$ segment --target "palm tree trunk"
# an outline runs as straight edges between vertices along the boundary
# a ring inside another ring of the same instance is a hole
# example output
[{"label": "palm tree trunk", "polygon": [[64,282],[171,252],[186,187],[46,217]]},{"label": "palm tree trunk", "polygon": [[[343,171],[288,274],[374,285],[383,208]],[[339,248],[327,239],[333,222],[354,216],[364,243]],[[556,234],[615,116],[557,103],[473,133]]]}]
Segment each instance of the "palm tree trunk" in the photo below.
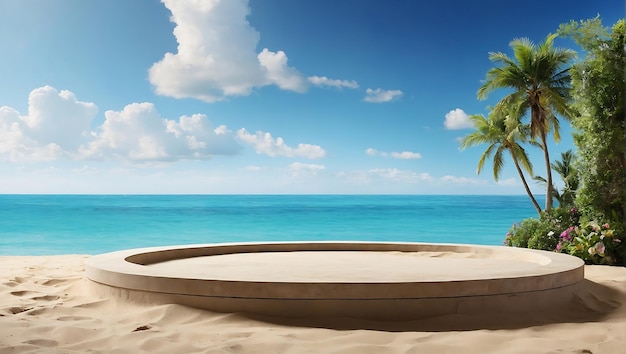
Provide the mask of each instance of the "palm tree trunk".
[{"label": "palm tree trunk", "polygon": [[516,168],[521,179],[525,189],[527,193],[539,215],[541,214],[541,208],[532,193],[529,187],[522,171],[517,160],[511,151],[511,156],[514,162]]},{"label": "palm tree trunk", "polygon": [[550,164],[550,160],[547,143],[546,132],[542,130],[540,133],[542,144],[542,148],[544,153],[545,165],[546,163],[547,185],[546,198],[545,207],[545,211],[551,210],[553,205],[553,187],[552,172]]}]

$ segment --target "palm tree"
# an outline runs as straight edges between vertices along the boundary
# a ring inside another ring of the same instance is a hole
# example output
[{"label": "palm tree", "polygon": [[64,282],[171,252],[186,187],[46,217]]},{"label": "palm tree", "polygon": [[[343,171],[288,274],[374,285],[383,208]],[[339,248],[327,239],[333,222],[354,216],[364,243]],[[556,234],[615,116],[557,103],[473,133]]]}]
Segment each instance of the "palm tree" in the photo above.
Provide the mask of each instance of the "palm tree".
[{"label": "palm tree", "polygon": [[[555,188],[553,186],[553,195],[561,207],[562,206],[569,207],[574,205],[576,194],[580,184],[580,177],[577,169],[574,168],[574,160],[577,158],[572,150],[568,150],[561,153],[561,159],[551,163],[552,169],[559,174],[564,184],[562,191],[560,192]],[[547,183],[546,179],[540,176],[534,176],[533,179],[545,185]]]},{"label": "palm tree", "polygon": [[500,173],[504,164],[503,155],[507,150],[513,161],[527,193],[538,213],[541,214],[541,208],[537,202],[530,189],[524,175],[523,170],[527,172],[532,176],[532,165],[525,150],[520,144],[520,142],[525,142],[529,127],[528,125],[515,125],[507,124],[507,118],[494,109],[490,114],[488,119],[481,115],[474,115],[470,116],[476,130],[464,138],[461,143],[461,149],[482,144],[488,144],[487,148],[480,157],[477,168],[477,174],[479,174],[483,168],[486,160],[493,155],[493,170],[494,180],[498,181]]},{"label": "palm tree", "polygon": [[499,65],[487,71],[485,83],[478,89],[478,99],[485,99],[494,90],[500,88],[514,89],[496,105],[495,109],[500,111],[515,106],[523,115],[530,109],[530,137],[540,141],[540,146],[543,151],[547,175],[546,198],[545,210],[551,210],[553,203],[553,184],[547,140],[549,132],[554,130],[554,138],[558,143],[559,137],[558,129],[559,125],[557,114],[569,120],[571,116],[567,103],[569,99],[570,78],[568,65],[576,56],[575,51],[553,48],[553,42],[557,35],[551,33],[541,45],[537,46],[527,38],[515,39],[509,44],[514,54],[514,60],[502,52],[490,53],[489,59]]}]

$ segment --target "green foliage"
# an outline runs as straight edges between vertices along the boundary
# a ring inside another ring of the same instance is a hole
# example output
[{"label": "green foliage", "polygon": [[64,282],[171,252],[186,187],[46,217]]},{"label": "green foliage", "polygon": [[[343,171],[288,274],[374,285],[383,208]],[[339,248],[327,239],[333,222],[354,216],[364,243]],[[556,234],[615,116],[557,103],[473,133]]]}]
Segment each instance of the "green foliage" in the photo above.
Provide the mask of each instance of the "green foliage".
[{"label": "green foliage", "polygon": [[504,164],[504,160],[503,155],[508,152],[514,164],[528,195],[539,214],[541,210],[528,185],[523,171],[526,171],[532,175],[532,166],[525,149],[519,144],[523,142],[533,143],[527,140],[528,132],[530,128],[529,125],[520,124],[517,118],[515,124],[507,124],[510,117],[518,118],[515,111],[510,111],[508,115],[504,115],[501,111],[492,110],[487,118],[482,115],[472,115],[470,118],[474,124],[475,130],[463,139],[461,143],[461,148],[464,149],[468,147],[484,144],[488,145],[486,149],[481,156],[478,163],[477,174],[481,172],[484,166],[485,161],[489,159],[493,156],[493,172],[494,180],[498,181],[501,170]]},{"label": "green foliage", "polygon": [[[576,156],[572,150],[568,150],[565,152],[561,153],[561,159],[551,163],[551,168],[560,175],[564,185],[561,191],[553,187],[553,196],[560,207],[571,208],[575,207],[576,194],[580,184],[580,177],[577,168],[574,167]],[[541,176],[533,176],[533,179],[545,186],[547,181]]]},{"label": "green foliage", "polygon": [[[602,26],[600,17],[589,20],[560,25],[558,35],[570,37],[586,51],[586,58],[567,71],[571,78],[571,101],[568,106],[573,128],[578,160],[571,151],[562,154],[561,161],[552,163],[546,179],[535,177],[546,184],[548,201],[553,191],[561,207],[550,210],[548,203],[538,219],[527,219],[512,227],[505,240],[505,245],[563,252],[579,257],[589,264],[626,264],[626,115],[624,98],[626,94],[625,24],[622,18],[610,30]],[[550,187],[550,170],[556,171],[560,175],[565,185],[561,193]],[[557,131],[558,124],[549,119],[538,127],[547,131],[552,127]],[[563,113],[555,105],[544,112],[546,118]],[[478,93],[484,94],[493,88],[485,84]],[[531,126],[539,116],[533,113],[531,101]],[[540,135],[542,147],[546,147],[544,137]],[[544,160],[548,161],[547,149],[544,149]],[[539,101],[540,106],[548,107],[544,101]],[[572,205],[579,205],[580,211]]]},{"label": "green foliage", "polygon": [[490,53],[489,59],[498,66],[488,70],[484,84],[480,87],[477,94],[479,99],[484,99],[494,90],[504,88],[513,90],[496,105],[495,110],[501,112],[517,111],[516,117],[523,117],[526,113],[530,112],[530,136],[533,140],[538,139],[543,152],[546,171],[546,210],[551,210],[553,203],[553,182],[547,140],[547,136],[551,131],[554,135],[555,142],[559,140],[559,122],[557,115],[570,119],[571,114],[568,102],[570,95],[570,82],[569,65],[576,55],[574,51],[566,49],[554,48],[553,44],[556,34],[549,34],[544,42],[537,45],[527,38],[515,39],[511,41],[510,46],[514,54],[513,59],[501,52]]},{"label": "green foliage", "polygon": [[574,65],[571,71],[572,81],[572,92],[574,116],[572,122],[575,129],[574,141],[578,149],[578,166],[582,185],[577,196],[577,203],[581,209],[589,218],[606,220],[613,219],[623,227],[626,220],[626,152],[624,98],[626,94],[624,47],[624,19],[620,20],[612,28],[610,33],[602,24],[598,17],[594,19],[561,25],[558,34],[571,37],[588,53],[585,60]]},{"label": "green foliage", "polygon": [[582,259],[589,264],[606,264],[610,265],[623,264],[624,258],[624,243],[623,230],[616,230],[610,227],[610,223],[600,224],[594,221],[590,221],[581,226],[573,226],[565,230],[560,234],[558,243],[556,247],[556,251],[564,252]]},{"label": "green foliage", "polygon": [[556,193],[555,197],[561,207],[572,208],[575,204],[576,194],[580,184],[580,178],[578,170],[574,166],[576,158],[575,154],[572,150],[568,150],[565,152],[561,153],[561,160],[554,161],[551,165],[552,169],[559,174],[564,184],[564,185],[561,191]]},{"label": "green foliage", "polygon": [[542,232],[536,230],[540,229],[540,221],[535,218],[529,218],[523,220],[518,224],[514,224],[508,232],[504,241],[504,245],[512,247],[528,248],[528,243],[530,238],[537,232]]},{"label": "green foliage", "polygon": [[534,249],[545,250],[554,250],[558,242],[558,235],[556,232],[552,231],[553,227],[547,222],[541,222],[540,227],[536,233],[529,239],[528,244],[528,248]]},{"label": "green foliage", "polygon": [[517,224],[513,225],[505,239],[504,244],[508,246],[519,247],[566,253],[581,258],[588,264],[603,264],[614,265],[626,263],[626,233],[621,224],[610,221],[602,223],[593,220],[580,223],[581,213],[575,208],[565,208],[557,207],[541,214],[540,218],[528,218]]},{"label": "green foliage", "polygon": [[504,244],[508,246],[529,248],[552,251],[557,247],[560,233],[572,225],[578,225],[580,214],[576,208],[569,209],[558,207],[550,210],[542,212],[539,219],[533,218],[529,218],[522,221],[519,225],[514,224],[505,238]]}]

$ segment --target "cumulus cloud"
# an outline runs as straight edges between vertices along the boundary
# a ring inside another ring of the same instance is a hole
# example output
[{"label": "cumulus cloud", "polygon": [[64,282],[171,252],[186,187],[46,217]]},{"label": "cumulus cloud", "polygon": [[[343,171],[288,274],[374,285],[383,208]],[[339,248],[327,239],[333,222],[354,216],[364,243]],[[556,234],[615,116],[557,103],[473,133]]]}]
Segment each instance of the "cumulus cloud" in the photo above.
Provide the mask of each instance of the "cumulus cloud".
[{"label": "cumulus cloud", "polygon": [[161,117],[152,103],[135,103],[127,105],[122,111],[105,111],[105,121],[97,132],[92,133],[94,139],[86,146],[81,149],[82,155],[88,158],[113,156],[138,162],[159,161],[172,161],[186,159],[206,159],[214,155],[234,155],[241,149],[234,139],[234,134],[225,126],[213,128],[205,115],[197,114],[190,116],[183,116],[178,120],[172,120]]},{"label": "cumulus cloud", "polygon": [[370,156],[377,156],[390,157],[398,159],[419,159],[422,157],[420,153],[407,151],[397,152],[392,152],[388,153],[388,152],[379,151],[373,148],[369,148],[365,150],[366,154]]},{"label": "cumulus cloud", "polygon": [[469,116],[461,109],[457,108],[445,114],[445,119],[444,124],[445,128],[451,130],[455,130],[473,128],[473,124],[469,118]]},{"label": "cumulus cloud", "polygon": [[33,90],[29,96],[28,115],[22,115],[15,109],[5,106],[0,108],[0,159],[15,161],[36,161],[53,160],[65,157],[72,159],[106,159],[113,158],[137,162],[160,161],[172,161],[186,159],[206,159],[213,155],[235,155],[241,148],[232,132],[224,125],[213,128],[205,115],[182,116],[177,120],[166,119],[160,116],[152,103],[135,103],[127,105],[122,111],[105,111],[105,122],[91,131],[91,126],[99,108],[93,103],[79,101],[72,92],[65,90],[59,91],[49,85]]},{"label": "cumulus cloud", "polygon": [[65,90],[59,91],[49,85],[32,90],[29,96],[28,114],[22,116],[17,110],[6,106],[0,107],[0,157],[12,161],[28,161],[51,160],[58,158],[76,149],[89,138],[89,131],[90,125],[99,110],[93,103],[79,101],[72,92]]},{"label": "cumulus cloud", "polygon": [[357,82],[353,80],[347,81],[349,80],[344,80],[330,79],[324,76],[308,76],[308,81],[312,84],[316,86],[324,87],[325,86],[329,87],[342,88],[344,87],[353,89],[360,88]]},{"label": "cumulus cloud", "polygon": [[288,66],[288,56],[282,51],[273,52],[265,48],[260,53],[256,52],[260,34],[245,20],[250,12],[247,0],[234,0],[222,1],[214,0],[198,1],[176,0],[162,0],[164,4],[172,13],[171,21],[175,23],[174,34],[178,43],[177,53],[166,53],[161,60],[153,64],[149,71],[149,78],[158,94],[179,98],[193,98],[209,102],[216,102],[228,96],[249,95],[254,88],[270,85],[276,85],[282,89],[303,92],[307,89],[307,80],[295,68]]},{"label": "cumulus cloud", "polygon": [[50,85],[35,89],[30,93],[28,115],[24,119],[27,124],[28,133],[42,144],[56,143],[63,149],[75,149],[83,140],[90,127],[91,123],[98,111],[97,105],[91,103],[78,101],[75,95],[67,90],[58,91]]},{"label": "cumulus cloud", "polygon": [[366,91],[366,96],[363,100],[366,102],[375,103],[382,103],[391,101],[402,96],[403,92],[399,90],[384,90],[379,88],[375,89],[368,88]]},{"label": "cumulus cloud", "polygon": [[297,70],[287,65],[288,59],[284,51],[272,52],[265,48],[258,55],[259,62],[264,70],[269,83],[274,84],[285,90],[290,90],[298,92],[305,92],[307,87],[305,79]]},{"label": "cumulus cloud", "polygon": [[321,147],[317,145],[305,144],[301,143],[295,148],[288,146],[280,136],[274,139],[269,132],[258,131],[254,134],[249,133],[246,129],[243,128],[237,131],[237,137],[244,142],[254,147],[256,152],[259,154],[264,154],[273,157],[281,156],[288,157],[302,157],[310,159],[316,159],[326,157],[326,151]]}]

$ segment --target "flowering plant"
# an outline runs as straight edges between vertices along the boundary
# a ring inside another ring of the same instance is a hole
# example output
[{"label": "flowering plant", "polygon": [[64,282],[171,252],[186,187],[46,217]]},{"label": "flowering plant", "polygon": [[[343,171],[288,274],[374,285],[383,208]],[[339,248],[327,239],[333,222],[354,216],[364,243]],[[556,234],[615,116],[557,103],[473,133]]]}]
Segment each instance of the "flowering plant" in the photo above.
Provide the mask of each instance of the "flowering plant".
[{"label": "flowering plant", "polygon": [[615,235],[615,231],[611,229],[608,223],[600,225],[594,220],[583,225],[570,227],[561,233],[559,241],[556,247],[555,251],[560,252],[565,252],[571,255],[579,257],[589,264],[615,264],[618,251],[621,246],[622,240]]}]

